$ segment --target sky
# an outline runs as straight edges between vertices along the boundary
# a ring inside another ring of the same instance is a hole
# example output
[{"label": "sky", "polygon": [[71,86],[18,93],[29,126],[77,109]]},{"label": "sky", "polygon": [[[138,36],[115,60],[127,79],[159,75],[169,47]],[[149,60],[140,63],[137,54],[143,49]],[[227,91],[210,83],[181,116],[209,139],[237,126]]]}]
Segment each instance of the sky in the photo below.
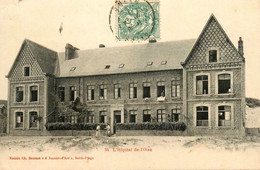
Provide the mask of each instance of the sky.
[{"label": "sky", "polygon": [[[115,0],[0,0],[0,99],[7,99],[8,82],[6,77],[16,57],[24,39],[29,39],[55,51],[60,52],[64,51],[67,42],[83,50],[97,48],[99,44],[104,44],[108,47],[129,45],[148,42],[133,42],[117,41],[109,26],[109,14]],[[209,0],[160,0],[160,38],[159,42],[198,38],[209,17],[213,13],[233,43],[237,47],[238,38],[242,36],[244,43],[244,54],[246,61],[246,96],[251,97],[260,98],[260,0]],[[62,34],[58,33],[61,23],[63,28]],[[115,20],[113,13],[112,15],[112,27]]]}]

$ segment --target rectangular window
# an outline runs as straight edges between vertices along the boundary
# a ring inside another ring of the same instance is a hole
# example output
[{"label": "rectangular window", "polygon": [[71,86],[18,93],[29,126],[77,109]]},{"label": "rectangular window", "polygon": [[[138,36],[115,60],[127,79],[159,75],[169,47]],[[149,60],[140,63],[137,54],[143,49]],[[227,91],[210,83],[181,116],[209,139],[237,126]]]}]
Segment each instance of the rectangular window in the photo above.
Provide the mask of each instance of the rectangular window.
[{"label": "rectangular window", "polygon": [[144,110],[143,113],[143,122],[151,122],[151,111],[149,110]]},{"label": "rectangular window", "polygon": [[76,98],[76,87],[75,86],[71,86],[70,89],[70,98],[69,96],[70,101],[74,101]]},{"label": "rectangular window", "polygon": [[137,83],[130,83],[130,93],[128,94],[130,94],[129,98],[132,99],[138,98],[137,97]]},{"label": "rectangular window", "polygon": [[100,99],[102,100],[106,100],[107,98],[107,89],[106,85],[100,85]]},{"label": "rectangular window", "polygon": [[231,126],[231,106],[219,106],[218,109],[218,126]]},{"label": "rectangular window", "polygon": [[150,83],[146,82],[147,83],[143,83],[143,98],[150,98],[151,97],[150,92]]},{"label": "rectangular window", "polygon": [[88,123],[94,123],[94,112],[93,111],[89,111],[88,114],[89,114],[88,117]]},{"label": "rectangular window", "polygon": [[119,84],[115,84],[114,87],[114,98],[116,99],[120,99],[121,97],[121,85]]},{"label": "rectangular window", "polygon": [[231,78],[230,74],[222,74],[218,75],[218,93],[220,94],[227,93],[231,93]]},{"label": "rectangular window", "polygon": [[31,102],[38,101],[38,86],[31,86],[30,89],[30,100]]},{"label": "rectangular window", "polygon": [[23,127],[23,112],[16,112],[15,115],[15,126],[16,128]]},{"label": "rectangular window", "polygon": [[172,122],[178,122],[179,121],[180,109],[181,108],[175,108],[173,109],[172,110]]},{"label": "rectangular window", "polygon": [[217,50],[209,50],[209,62],[217,62]]},{"label": "rectangular window", "polygon": [[161,82],[157,82],[157,97],[165,97],[165,82],[159,81]]},{"label": "rectangular window", "polygon": [[16,102],[22,102],[24,98],[24,92],[23,87],[19,86],[20,87],[16,87]]},{"label": "rectangular window", "polygon": [[180,78],[175,78],[177,79],[172,80],[171,85],[171,90],[172,94],[170,95],[173,97],[180,97]]},{"label": "rectangular window", "polygon": [[107,123],[107,118],[106,111],[100,111],[100,118],[99,122],[102,123]]},{"label": "rectangular window", "polygon": [[165,110],[164,109],[160,109],[158,110],[157,111],[157,122],[166,122],[166,117]]},{"label": "rectangular window", "polygon": [[24,76],[30,76],[30,67],[24,67]]},{"label": "rectangular window", "polygon": [[136,123],[136,119],[137,111],[135,110],[130,110],[130,123]]},{"label": "rectangular window", "polygon": [[197,95],[208,94],[208,76],[206,75],[202,75],[200,76],[196,76],[196,93]]},{"label": "rectangular window", "polygon": [[196,117],[197,121],[195,122],[197,122],[196,126],[208,126],[208,107],[204,106],[199,106],[197,107],[196,108],[197,115]]},{"label": "rectangular window", "polygon": [[94,86],[88,86],[88,100],[94,100]]},{"label": "rectangular window", "polygon": [[64,102],[65,100],[65,87],[58,87],[58,95],[61,102]]},{"label": "rectangular window", "polygon": [[29,126],[30,128],[34,128],[37,127],[37,122],[38,116],[37,112],[29,112]]}]

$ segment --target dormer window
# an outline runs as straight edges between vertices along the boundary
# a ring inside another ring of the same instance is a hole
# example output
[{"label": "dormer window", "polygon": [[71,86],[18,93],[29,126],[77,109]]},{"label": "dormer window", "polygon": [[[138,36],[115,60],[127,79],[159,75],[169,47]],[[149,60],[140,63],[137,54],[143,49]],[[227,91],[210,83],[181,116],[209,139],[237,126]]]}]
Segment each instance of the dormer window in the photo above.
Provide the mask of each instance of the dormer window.
[{"label": "dormer window", "polygon": [[217,62],[217,50],[209,50],[209,62]]},{"label": "dormer window", "polygon": [[163,61],[162,60],[161,65],[166,65],[167,63],[167,61]]},{"label": "dormer window", "polygon": [[110,65],[106,65],[105,68],[105,69],[109,69],[110,67]]},{"label": "dormer window", "polygon": [[30,76],[30,68],[31,67],[28,66],[24,67],[24,76]]},{"label": "dormer window", "polygon": [[120,63],[119,68],[123,68],[125,64],[121,64]]},{"label": "dormer window", "polygon": [[152,66],[153,62],[149,62],[148,61],[147,66]]},{"label": "dormer window", "polygon": [[72,71],[73,71],[77,68],[75,67],[73,67],[69,70]]}]

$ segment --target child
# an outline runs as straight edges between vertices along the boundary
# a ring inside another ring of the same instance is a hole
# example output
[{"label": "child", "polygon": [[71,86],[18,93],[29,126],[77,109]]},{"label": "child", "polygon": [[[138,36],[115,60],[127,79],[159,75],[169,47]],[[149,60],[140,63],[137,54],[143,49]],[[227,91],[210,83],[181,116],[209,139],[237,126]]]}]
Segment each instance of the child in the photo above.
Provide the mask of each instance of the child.
[{"label": "child", "polygon": [[98,124],[96,128],[96,137],[99,137],[100,135],[100,124]]},{"label": "child", "polygon": [[109,124],[107,123],[106,130],[106,134],[109,138],[111,135],[111,128]]}]

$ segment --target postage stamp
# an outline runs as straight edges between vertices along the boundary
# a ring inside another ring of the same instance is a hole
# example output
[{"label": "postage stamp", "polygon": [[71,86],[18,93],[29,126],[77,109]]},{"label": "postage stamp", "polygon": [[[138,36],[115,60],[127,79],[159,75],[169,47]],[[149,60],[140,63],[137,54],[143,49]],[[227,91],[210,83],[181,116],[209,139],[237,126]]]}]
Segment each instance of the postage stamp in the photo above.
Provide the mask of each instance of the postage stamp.
[{"label": "postage stamp", "polygon": [[135,40],[160,39],[159,8],[159,1],[145,1],[141,0],[127,1],[126,0],[122,1],[117,0],[115,4],[116,27],[116,36],[118,40],[126,40],[124,41],[131,40],[129,41]]}]

